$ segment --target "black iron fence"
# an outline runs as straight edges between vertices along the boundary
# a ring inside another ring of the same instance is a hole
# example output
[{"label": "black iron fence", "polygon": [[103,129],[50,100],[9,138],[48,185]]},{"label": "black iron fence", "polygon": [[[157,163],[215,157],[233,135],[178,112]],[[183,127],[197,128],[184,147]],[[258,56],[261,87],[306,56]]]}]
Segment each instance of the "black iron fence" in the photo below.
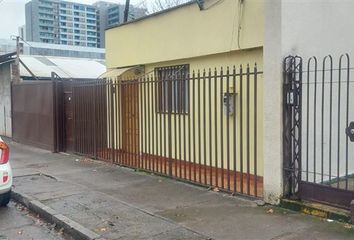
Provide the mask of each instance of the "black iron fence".
[{"label": "black iron fence", "polygon": [[258,71],[257,66],[250,67],[211,69],[200,71],[190,71],[188,64],[154,69],[154,73],[134,79],[112,79],[86,83],[82,82],[73,83],[74,138],[75,152],[92,157],[116,163],[121,165],[144,170],[214,188],[218,190],[261,197],[263,193],[262,104],[262,72]]},{"label": "black iron fence", "polygon": [[311,57],[304,66],[301,57],[287,57],[284,62],[285,76],[285,93],[284,97],[285,109],[285,157],[286,161],[285,170],[285,176],[287,180],[287,191],[291,194],[298,193],[299,197],[339,205],[343,207],[350,207],[350,201],[354,199],[354,145],[354,115],[352,94],[354,93],[353,70],[350,65],[350,59],[347,53],[335,60],[329,54],[320,61],[315,57]]}]

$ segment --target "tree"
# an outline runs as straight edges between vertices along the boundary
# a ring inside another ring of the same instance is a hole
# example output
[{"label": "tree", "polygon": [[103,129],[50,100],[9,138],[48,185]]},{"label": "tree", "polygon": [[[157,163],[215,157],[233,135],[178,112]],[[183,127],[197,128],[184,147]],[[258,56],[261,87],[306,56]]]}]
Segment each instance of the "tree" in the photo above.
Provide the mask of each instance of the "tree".
[{"label": "tree", "polygon": [[138,5],[145,7],[143,8],[149,9],[149,13],[154,13],[160,11],[177,6],[191,1],[192,0],[144,0]]}]

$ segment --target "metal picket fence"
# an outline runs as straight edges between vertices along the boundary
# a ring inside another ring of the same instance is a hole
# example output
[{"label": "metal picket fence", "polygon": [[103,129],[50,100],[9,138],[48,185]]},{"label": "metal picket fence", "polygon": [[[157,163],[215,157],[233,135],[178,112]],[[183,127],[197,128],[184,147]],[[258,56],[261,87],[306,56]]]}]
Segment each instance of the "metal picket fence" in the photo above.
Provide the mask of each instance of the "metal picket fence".
[{"label": "metal picket fence", "polygon": [[144,170],[228,192],[237,193],[259,197],[263,197],[262,112],[262,72],[258,70],[256,65],[252,66],[191,71],[189,64],[168,67],[156,68],[154,72],[135,79],[125,79],[117,78],[87,82],[77,82],[73,83],[74,139],[76,153],[130,167]]}]

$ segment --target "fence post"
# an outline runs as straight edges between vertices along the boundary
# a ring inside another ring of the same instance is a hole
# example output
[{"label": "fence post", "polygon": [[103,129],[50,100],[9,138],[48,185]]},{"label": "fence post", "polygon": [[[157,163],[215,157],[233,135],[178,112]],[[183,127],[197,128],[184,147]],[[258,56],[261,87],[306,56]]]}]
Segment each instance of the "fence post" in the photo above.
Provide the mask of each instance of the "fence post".
[{"label": "fence post", "polygon": [[168,83],[168,146],[169,158],[168,156],[169,164],[169,176],[171,176],[173,175],[172,166],[172,122],[171,124],[172,118],[171,120],[172,116],[172,84],[173,78],[169,78],[171,79],[167,79]]},{"label": "fence post", "polygon": [[96,96],[97,94],[98,80],[96,80],[94,81],[93,92],[94,90],[93,99],[93,120],[94,118],[93,126],[94,130],[93,130],[94,148],[94,158],[97,159],[97,129],[96,124],[97,126],[96,108],[96,102],[97,98]]}]

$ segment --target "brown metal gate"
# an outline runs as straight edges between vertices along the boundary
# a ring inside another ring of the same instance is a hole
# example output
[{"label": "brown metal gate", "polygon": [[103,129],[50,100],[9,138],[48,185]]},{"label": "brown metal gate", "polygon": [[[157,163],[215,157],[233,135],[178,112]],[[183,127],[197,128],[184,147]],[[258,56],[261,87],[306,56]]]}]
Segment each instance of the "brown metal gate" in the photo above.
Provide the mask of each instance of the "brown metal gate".
[{"label": "brown metal gate", "polygon": [[258,71],[256,66],[252,67],[229,68],[217,70],[198,71],[190,72],[188,64],[154,69],[155,72],[137,79],[114,79],[91,82],[73,83],[74,138],[75,152],[126,166],[140,169],[229,192],[259,197],[263,197],[263,181],[262,128],[262,110],[261,106],[262,72]]},{"label": "brown metal gate", "polygon": [[24,81],[18,84],[12,84],[12,98],[13,110],[12,114],[13,128],[13,139],[18,142],[31,145],[56,152],[73,152],[73,143],[72,128],[73,130],[71,95],[71,80],[63,80],[54,73],[52,73],[52,81]]},{"label": "brown metal gate", "polygon": [[108,142],[110,138],[107,126],[109,120],[107,117],[107,112],[109,107],[108,92],[112,91],[112,88],[104,81],[79,81],[72,84],[72,94],[73,128],[73,149],[75,153],[103,160],[109,159],[111,148],[108,147]]},{"label": "brown metal gate", "polygon": [[12,85],[12,123],[13,139],[18,142],[35,146],[53,151],[57,150],[56,149],[55,114],[55,82],[51,81],[28,81],[21,83]]}]

